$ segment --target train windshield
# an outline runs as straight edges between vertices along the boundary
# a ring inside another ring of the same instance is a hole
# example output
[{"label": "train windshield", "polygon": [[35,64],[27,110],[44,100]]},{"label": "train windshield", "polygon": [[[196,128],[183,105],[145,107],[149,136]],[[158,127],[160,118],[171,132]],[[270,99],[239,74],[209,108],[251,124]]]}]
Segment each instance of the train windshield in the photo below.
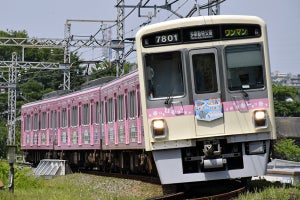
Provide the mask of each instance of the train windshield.
[{"label": "train windshield", "polygon": [[260,44],[256,44],[254,45],[249,45],[229,46],[225,48],[225,52],[227,68],[227,78],[229,90],[233,91],[236,90],[244,90],[262,88],[264,87],[263,70],[263,57],[262,48]]},{"label": "train windshield", "polygon": [[147,81],[147,92],[149,99],[161,98],[165,98],[177,96],[182,96],[184,93],[182,62],[181,51],[175,51],[173,52],[167,52],[146,54],[145,56],[146,68],[145,73]]}]

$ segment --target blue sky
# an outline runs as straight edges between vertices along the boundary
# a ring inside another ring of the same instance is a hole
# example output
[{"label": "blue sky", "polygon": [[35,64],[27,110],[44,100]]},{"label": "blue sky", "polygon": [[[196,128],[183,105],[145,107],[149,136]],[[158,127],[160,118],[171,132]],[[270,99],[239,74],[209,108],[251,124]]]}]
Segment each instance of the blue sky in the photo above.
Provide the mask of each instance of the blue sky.
[{"label": "blue sky", "polygon": [[[87,0],[83,1],[65,0],[10,0],[1,2],[2,8],[0,14],[0,30],[26,30],[30,37],[47,38],[64,38],[64,25],[67,19],[115,20],[117,15],[117,10],[114,6],[118,0]],[[231,14],[254,15],[258,16],[265,20],[267,24],[271,67],[272,71],[289,72],[296,74],[300,73],[300,9],[300,0],[227,0],[221,4],[220,14]],[[125,20],[125,37],[133,37],[138,29],[140,24],[147,21],[147,18],[139,18],[137,9]],[[71,33],[75,35],[86,36],[93,35],[100,27],[100,23],[77,23],[73,22],[71,26]],[[194,4],[196,0],[180,0],[172,5],[172,9],[183,15],[187,14]],[[169,12],[164,10],[159,10],[156,17],[152,18],[153,23],[170,19],[176,19],[177,17]],[[90,49],[79,54],[94,60],[99,57],[99,52]],[[149,5],[161,5],[166,1],[162,0],[150,0]],[[125,0],[125,5],[135,5],[140,1],[136,0]],[[154,10],[149,9],[147,10],[142,10],[142,14],[146,15]],[[200,5],[207,3],[207,0],[197,0]],[[125,8],[125,15],[130,12],[133,8]],[[200,15],[207,15],[207,10],[201,10]],[[113,28],[112,32],[113,38],[116,32]],[[135,59],[129,55],[128,60]]]}]

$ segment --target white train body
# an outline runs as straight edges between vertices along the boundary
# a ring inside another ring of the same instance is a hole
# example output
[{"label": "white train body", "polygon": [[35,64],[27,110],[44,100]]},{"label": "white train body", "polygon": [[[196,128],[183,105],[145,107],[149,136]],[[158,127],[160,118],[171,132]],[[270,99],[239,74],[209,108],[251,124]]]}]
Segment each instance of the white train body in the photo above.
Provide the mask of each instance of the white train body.
[{"label": "white train body", "polygon": [[266,28],[265,23],[260,18],[249,16],[201,16],[164,22],[142,28],[136,36],[137,55],[145,140],[145,149],[152,152],[154,159],[162,184],[169,184],[256,176],[265,174],[267,164],[269,157],[270,142],[276,138],[271,80]]}]

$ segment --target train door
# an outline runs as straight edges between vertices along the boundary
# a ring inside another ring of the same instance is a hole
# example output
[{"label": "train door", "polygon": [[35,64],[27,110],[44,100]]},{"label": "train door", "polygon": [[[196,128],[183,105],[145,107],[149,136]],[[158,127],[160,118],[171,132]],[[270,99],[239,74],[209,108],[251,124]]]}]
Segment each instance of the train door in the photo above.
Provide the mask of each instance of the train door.
[{"label": "train door", "polygon": [[220,81],[218,64],[217,53],[217,49],[211,48],[213,49],[191,50],[189,53],[190,64],[192,75],[192,88],[193,98],[195,113],[195,125],[196,135],[203,137],[208,137],[216,135],[224,134],[224,122],[222,106],[221,97]]}]

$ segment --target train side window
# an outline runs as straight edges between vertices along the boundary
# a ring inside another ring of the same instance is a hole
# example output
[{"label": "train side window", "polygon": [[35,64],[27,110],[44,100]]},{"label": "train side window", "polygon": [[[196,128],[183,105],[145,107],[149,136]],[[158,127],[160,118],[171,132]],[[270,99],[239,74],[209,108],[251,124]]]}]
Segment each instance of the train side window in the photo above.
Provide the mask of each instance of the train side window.
[{"label": "train side window", "polygon": [[121,121],[124,119],[124,95],[122,94],[123,95],[118,95],[117,102],[118,100],[117,105],[117,112],[118,120]]},{"label": "train side window", "polygon": [[136,113],[136,95],[135,91],[130,91],[129,94],[129,118],[133,119],[134,117],[135,119]]},{"label": "train side window", "polygon": [[262,88],[264,87],[263,64],[263,57],[262,48],[260,44],[254,44],[250,45],[229,46],[225,48],[225,52],[227,69],[227,77],[228,87],[230,91],[239,90],[244,90]]},{"label": "train side window", "polygon": [[46,119],[47,113],[46,112],[42,112],[41,126],[42,131],[43,130],[46,129]]},{"label": "train side window", "polygon": [[72,109],[71,114],[72,112],[71,117],[72,115],[71,122],[71,126],[77,126],[78,124],[78,107],[76,106],[72,106]]},{"label": "train side window", "polygon": [[111,98],[109,99],[108,100],[108,114],[107,112],[108,116],[108,122],[113,122],[113,99]]},{"label": "train side window", "polygon": [[83,125],[88,125],[90,121],[90,111],[89,104],[85,104],[84,103],[82,112],[83,120]]},{"label": "train side window", "polygon": [[31,119],[30,121],[31,117],[32,116],[28,115],[26,117],[25,129],[26,131],[30,131],[31,129],[31,125],[30,123]]},{"label": "train side window", "polygon": [[38,118],[38,113],[35,113],[34,116],[33,128],[34,130],[38,130],[39,129],[38,124],[38,120],[39,116]]},{"label": "train side window", "polygon": [[100,119],[99,118],[99,102],[96,102],[95,106],[94,115],[95,123],[98,124],[99,124]]},{"label": "train side window", "polygon": [[57,127],[57,111],[53,111],[53,109],[50,114],[50,128],[52,129],[56,129]]},{"label": "train side window", "polygon": [[63,128],[67,127],[67,109],[65,108],[63,108],[61,112],[61,127]]},{"label": "train side window", "polygon": [[101,106],[100,110],[101,116],[100,114],[101,118],[100,121],[101,119],[101,124],[104,124],[105,123],[104,119],[105,120],[104,116],[105,117],[104,113],[105,114],[104,106],[104,102],[102,100],[101,102]]}]

